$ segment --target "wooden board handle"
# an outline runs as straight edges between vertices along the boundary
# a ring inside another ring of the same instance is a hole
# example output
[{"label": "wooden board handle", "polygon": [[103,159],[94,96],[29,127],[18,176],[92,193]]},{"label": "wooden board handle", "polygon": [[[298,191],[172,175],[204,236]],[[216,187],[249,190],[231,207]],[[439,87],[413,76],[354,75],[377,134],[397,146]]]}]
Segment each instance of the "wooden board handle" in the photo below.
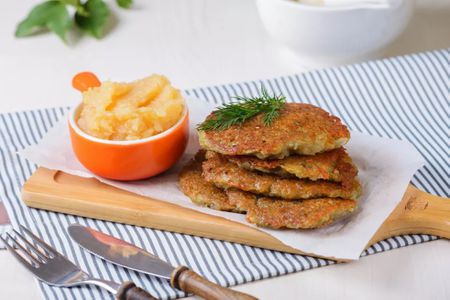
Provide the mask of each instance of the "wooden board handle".
[{"label": "wooden board handle", "polygon": [[368,245],[371,245],[379,241],[393,236],[405,234],[428,234],[450,239],[450,199],[436,196],[422,191],[410,185],[400,203],[383,224],[371,240]]},{"label": "wooden board handle", "polygon": [[172,272],[171,281],[171,285],[175,288],[185,291],[185,292],[194,294],[208,300],[223,300],[227,299],[232,300],[253,300],[258,299],[250,295],[232,290],[221,286],[209,281],[203,277],[188,268],[184,266],[180,266]]},{"label": "wooden board handle", "polygon": [[116,300],[158,300],[155,298],[150,294],[144,290],[138,287],[132,282],[124,282],[120,288],[116,296]]}]

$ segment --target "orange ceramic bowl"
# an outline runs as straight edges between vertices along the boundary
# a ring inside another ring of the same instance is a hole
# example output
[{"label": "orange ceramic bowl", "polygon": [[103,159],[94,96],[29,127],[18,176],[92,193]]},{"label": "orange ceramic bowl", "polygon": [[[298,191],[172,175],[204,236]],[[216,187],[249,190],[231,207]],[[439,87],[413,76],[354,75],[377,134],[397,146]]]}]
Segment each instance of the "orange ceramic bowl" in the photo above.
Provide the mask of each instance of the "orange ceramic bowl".
[{"label": "orange ceramic bowl", "polygon": [[73,150],[79,161],[89,170],[96,175],[110,179],[126,181],[144,179],[161,173],[173,166],[181,157],[187,145],[189,134],[189,114],[186,104],[181,118],[176,124],[167,130],[159,134],[143,139],[128,141],[113,141],[101,139],[91,136],[81,130],[76,123],[83,104],[78,106],[73,108],[69,116],[69,128]]}]

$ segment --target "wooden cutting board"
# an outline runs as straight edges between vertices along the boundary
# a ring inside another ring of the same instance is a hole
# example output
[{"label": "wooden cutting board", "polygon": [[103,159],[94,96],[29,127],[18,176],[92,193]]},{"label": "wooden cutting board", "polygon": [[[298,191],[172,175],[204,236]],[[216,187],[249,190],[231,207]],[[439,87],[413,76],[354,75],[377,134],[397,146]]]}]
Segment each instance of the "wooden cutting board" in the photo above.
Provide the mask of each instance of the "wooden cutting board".
[{"label": "wooden cutting board", "polygon": [[[23,186],[22,197],[25,204],[31,207],[81,216],[153,228],[211,238],[293,253],[306,254],[283,244],[273,237],[257,229],[219,217],[202,213],[165,202],[141,196],[106,185],[95,179],[87,179],[43,168],[39,168],[28,180]],[[450,199],[438,197],[419,190],[410,184],[402,200],[368,243],[368,247],[376,242],[392,236],[403,234],[431,234],[450,239]]]}]

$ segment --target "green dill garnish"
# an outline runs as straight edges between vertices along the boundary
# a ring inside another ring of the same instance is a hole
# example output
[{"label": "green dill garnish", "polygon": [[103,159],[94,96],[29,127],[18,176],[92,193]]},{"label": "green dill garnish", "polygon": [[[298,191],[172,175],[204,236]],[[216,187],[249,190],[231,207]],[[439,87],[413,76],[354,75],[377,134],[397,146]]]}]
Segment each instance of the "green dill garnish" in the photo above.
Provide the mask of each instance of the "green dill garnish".
[{"label": "green dill garnish", "polygon": [[198,130],[206,131],[215,130],[224,130],[234,125],[240,125],[259,114],[264,114],[263,119],[264,126],[268,126],[279,116],[280,110],[286,102],[285,96],[281,95],[276,96],[274,95],[270,95],[264,87],[261,87],[261,95],[257,97],[251,97],[237,96],[233,98],[239,101],[226,104],[215,110],[212,116],[197,126]]}]

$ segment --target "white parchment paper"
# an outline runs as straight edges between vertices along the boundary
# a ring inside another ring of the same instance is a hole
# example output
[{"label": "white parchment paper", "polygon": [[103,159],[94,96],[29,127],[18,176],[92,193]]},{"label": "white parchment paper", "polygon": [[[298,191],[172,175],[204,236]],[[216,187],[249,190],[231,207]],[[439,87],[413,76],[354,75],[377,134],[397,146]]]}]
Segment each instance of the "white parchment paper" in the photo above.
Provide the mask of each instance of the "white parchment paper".
[{"label": "white parchment paper", "polygon": [[[360,207],[359,212],[348,219],[331,227],[318,230],[275,230],[259,228],[275,237],[287,245],[307,253],[342,259],[357,260],[368,242],[379,227],[402,198],[410,180],[417,169],[424,165],[424,161],[416,149],[408,142],[369,136],[356,132],[352,132],[352,137],[346,147],[359,169],[359,177],[363,186],[363,195],[360,200]],[[178,173],[183,165],[195,154],[199,147],[197,136],[195,132],[195,125],[203,120],[215,107],[199,99],[188,98],[187,102],[190,110],[190,122],[191,128],[190,139],[186,152],[182,158],[173,168],[161,175],[146,180],[131,182],[121,182],[109,180],[95,176],[80,164],[72,151],[66,119],[56,124],[38,144],[29,147],[19,152],[21,156],[40,166],[84,177],[95,177],[105,183],[128,191],[158,199],[205,213],[220,216],[249,226],[253,226],[246,222],[244,215],[218,211],[197,206],[191,203],[189,199],[178,189],[177,180]]]}]

